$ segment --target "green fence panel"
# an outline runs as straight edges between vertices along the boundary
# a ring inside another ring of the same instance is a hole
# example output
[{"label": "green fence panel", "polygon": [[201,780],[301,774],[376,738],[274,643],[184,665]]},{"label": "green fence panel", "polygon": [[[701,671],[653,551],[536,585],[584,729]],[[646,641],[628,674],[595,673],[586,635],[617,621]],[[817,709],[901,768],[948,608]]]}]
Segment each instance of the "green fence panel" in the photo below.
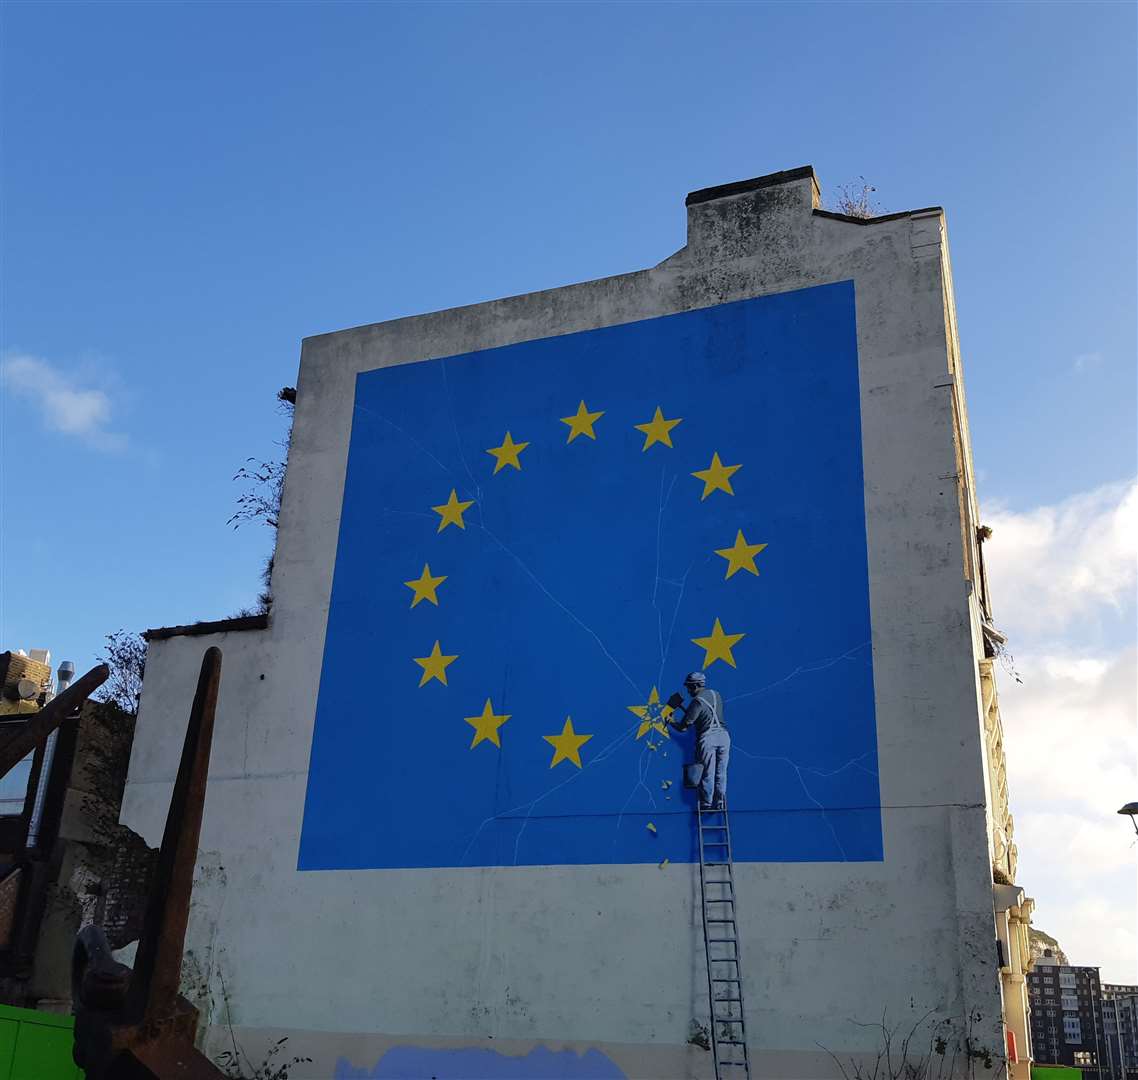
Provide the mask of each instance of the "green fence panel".
[{"label": "green fence panel", "polygon": [[0,1080],[10,1080],[12,1061],[16,1046],[19,1027],[19,1021],[2,1016],[3,1006],[0,1006]]},{"label": "green fence panel", "polygon": [[1081,1069],[1066,1066],[1048,1065],[1040,1065],[1032,1064],[1031,1073],[1032,1080],[1082,1080],[1083,1074]]},{"label": "green fence panel", "polygon": [[72,1053],[74,1019],[70,1016],[0,1005],[0,1080],[82,1080],[82,1073],[74,1063]]}]

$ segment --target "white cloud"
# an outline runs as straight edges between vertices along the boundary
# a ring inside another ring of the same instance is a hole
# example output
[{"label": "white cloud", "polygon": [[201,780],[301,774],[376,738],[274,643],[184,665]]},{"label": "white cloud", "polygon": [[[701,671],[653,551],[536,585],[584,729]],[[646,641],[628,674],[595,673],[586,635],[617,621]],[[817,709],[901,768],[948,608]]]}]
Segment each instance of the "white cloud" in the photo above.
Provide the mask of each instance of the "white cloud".
[{"label": "white cloud", "polygon": [[1104,486],[1056,504],[1017,514],[998,505],[988,508],[983,519],[994,531],[984,548],[998,626],[1018,637],[1039,639],[1070,629],[1076,622],[1118,612],[1133,604],[1138,576],[1138,480]]},{"label": "white cloud", "polygon": [[[1037,901],[1034,923],[1057,937],[1072,962],[1100,966],[1107,981],[1138,982],[1134,864],[1138,851],[1132,826],[1115,812],[1123,803],[1138,799],[1138,705],[1138,650],[1134,641],[1135,589],[1138,578],[1138,481],[1104,486],[1056,504],[1019,513],[997,508],[984,518],[995,530],[985,549],[997,622],[1009,637],[1022,685],[1001,672],[1000,695],[1011,800],[1020,857],[1017,880]],[[1110,621],[1123,628],[1125,640],[1099,632]]]},{"label": "white cloud", "polygon": [[4,387],[16,395],[31,401],[39,408],[46,426],[51,430],[80,438],[95,448],[106,451],[114,451],[126,448],[126,435],[108,430],[112,412],[110,396],[101,388],[81,386],[76,379],[67,377],[49,362],[39,357],[18,353],[7,356],[0,365],[0,378]]},{"label": "white cloud", "polygon": [[1091,352],[1076,355],[1073,365],[1073,370],[1077,373],[1082,373],[1097,369],[1103,365],[1103,354],[1099,352]]},{"label": "white cloud", "polygon": [[1000,706],[1006,732],[1009,782],[1016,803],[1032,801],[1032,792],[1040,792],[1052,804],[1060,800],[1085,813],[1113,813],[1121,804],[1138,798],[1134,753],[1136,724],[1135,681],[1138,671],[1134,647],[1113,654],[1094,657],[1079,656],[1059,657],[1022,652],[1015,657],[1022,684],[1005,677],[1000,679]]}]

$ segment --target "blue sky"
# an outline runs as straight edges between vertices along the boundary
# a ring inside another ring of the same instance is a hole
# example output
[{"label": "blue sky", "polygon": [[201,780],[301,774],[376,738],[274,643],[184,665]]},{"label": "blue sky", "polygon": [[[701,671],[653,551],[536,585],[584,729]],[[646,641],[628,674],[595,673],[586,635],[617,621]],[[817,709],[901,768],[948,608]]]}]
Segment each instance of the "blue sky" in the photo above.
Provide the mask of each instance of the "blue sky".
[{"label": "blue sky", "polygon": [[[222,617],[253,601],[269,531],[226,528],[240,487],[230,478],[248,455],[272,455],[283,428],[273,394],[295,380],[302,336],[651,266],[682,245],[686,191],[810,162],[828,194],[864,174],[886,212],[940,204],[947,208],[975,454],[984,502],[1021,516],[1135,477],[1136,7],[1124,4],[702,5],[5,4],[2,12],[3,354],[50,380],[48,401],[3,389],[2,647],[48,647],[86,669],[107,632]],[[1125,589],[1095,620],[1094,644],[1109,652],[1133,643],[1133,595]]]}]

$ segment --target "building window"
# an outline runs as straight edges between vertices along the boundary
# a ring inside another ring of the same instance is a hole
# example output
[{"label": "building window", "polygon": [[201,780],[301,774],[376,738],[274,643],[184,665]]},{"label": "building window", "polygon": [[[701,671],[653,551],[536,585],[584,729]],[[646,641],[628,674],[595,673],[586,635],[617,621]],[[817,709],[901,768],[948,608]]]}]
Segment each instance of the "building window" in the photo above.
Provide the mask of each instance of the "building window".
[{"label": "building window", "polygon": [[1061,1001],[1061,1009],[1069,1011],[1079,1011],[1079,1005],[1077,997],[1062,996]]},{"label": "building window", "polygon": [[1075,1066],[1089,1066],[1094,1065],[1094,1057],[1093,1053],[1085,1051],[1075,1051],[1073,1055]]},{"label": "building window", "polygon": [[1047,996],[1054,996],[1054,988],[1050,987],[1044,987],[1044,994]]},{"label": "building window", "polygon": [[9,771],[0,781],[0,815],[10,815],[19,816],[23,814],[34,757],[34,750]]},{"label": "building window", "polygon": [[1075,988],[1076,984],[1075,976],[1070,973],[1061,973],[1059,976],[1059,986],[1066,988]]},{"label": "building window", "polygon": [[1054,979],[1050,976],[1043,976],[1043,980],[1044,984],[1054,984]]}]

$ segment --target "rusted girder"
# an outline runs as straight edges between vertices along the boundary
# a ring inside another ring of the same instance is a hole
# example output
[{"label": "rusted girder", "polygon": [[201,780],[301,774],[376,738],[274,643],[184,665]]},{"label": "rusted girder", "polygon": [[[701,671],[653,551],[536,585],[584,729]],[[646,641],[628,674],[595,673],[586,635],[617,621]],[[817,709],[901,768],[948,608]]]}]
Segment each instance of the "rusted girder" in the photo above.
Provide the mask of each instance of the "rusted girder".
[{"label": "rusted girder", "polygon": [[205,651],[180,761],[135,961],[128,1008],[138,1018],[170,1009],[178,993],[185,939],[204,803],[222,658],[221,650],[214,646]]},{"label": "rusted girder", "polygon": [[10,770],[39,745],[76,709],[109,677],[110,671],[108,665],[102,664],[93,668],[46,704],[38,712],[27,714],[29,718],[18,732],[0,745],[0,777],[6,775]]},{"label": "rusted girder", "polygon": [[89,1080],[225,1080],[220,1070],[193,1046],[198,1020],[197,1009],[178,992],[203,809],[222,659],[220,648],[210,647],[204,655],[134,966],[126,993],[120,969],[105,952],[103,935],[88,927],[77,937],[74,966],[77,989],[74,1060],[84,1069]]}]

